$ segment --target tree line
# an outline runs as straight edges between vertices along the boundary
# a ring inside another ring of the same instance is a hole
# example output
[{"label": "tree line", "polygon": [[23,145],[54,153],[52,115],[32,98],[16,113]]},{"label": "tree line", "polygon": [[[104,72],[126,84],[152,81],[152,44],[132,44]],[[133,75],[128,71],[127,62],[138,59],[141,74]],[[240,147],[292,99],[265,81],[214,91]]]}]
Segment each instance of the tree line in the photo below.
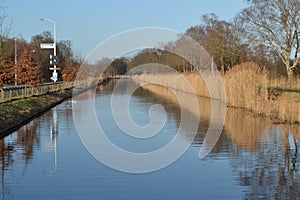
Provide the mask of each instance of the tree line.
[{"label": "tree line", "polygon": [[[218,69],[223,73],[236,65],[249,61],[255,62],[260,66],[269,70],[272,75],[283,75],[290,78],[300,74],[300,4],[299,0],[247,0],[248,6],[239,12],[232,20],[228,21],[219,19],[217,15],[213,14],[209,14],[203,15],[199,24],[188,28],[183,34],[190,37],[201,45],[212,57]],[[40,49],[40,43],[53,43],[53,38],[51,33],[47,31],[32,37],[30,43],[21,38],[16,39],[9,37],[10,23],[4,23],[6,16],[0,16],[0,86],[16,83],[19,84],[36,85],[45,82],[49,82],[52,71],[49,70],[49,57],[53,50]],[[123,74],[138,66],[149,63],[155,63],[149,72],[149,68],[140,68],[134,73],[157,72],[163,72],[159,65],[160,64],[166,65],[178,71],[183,72],[191,71],[200,66],[195,66],[195,63],[190,63],[179,56],[172,53],[168,49],[177,48],[182,38],[180,38],[176,41],[165,44],[165,49],[145,49],[130,57],[112,58],[102,58],[95,65],[107,68],[104,74],[111,75]],[[59,73],[59,80],[70,81],[74,80],[82,62],[80,57],[75,58],[72,48],[72,42],[67,40],[57,42],[58,65],[61,70]]]},{"label": "tree line", "polygon": [[[35,86],[41,83],[49,82],[53,72],[49,70],[50,66],[50,55],[54,53],[52,49],[40,49],[40,43],[53,43],[53,38],[49,30],[42,33],[34,36],[29,43],[23,39],[11,38],[3,38],[0,54],[0,86],[16,84],[25,84],[29,86]],[[74,58],[71,41],[67,40],[57,41],[57,51],[58,65],[61,70],[59,72],[59,80],[71,81],[75,79],[76,71],[79,67],[81,62],[79,58]]]},{"label": "tree line", "polygon": [[[215,14],[207,14],[203,16],[199,25],[189,27],[183,34],[190,37],[201,45],[212,57],[219,70],[224,73],[231,68],[236,65],[249,61],[255,62],[260,66],[269,70],[272,75],[282,75],[290,78],[300,74],[300,0],[247,0],[248,6],[237,14],[231,21],[220,20]],[[127,61],[119,66],[122,70],[126,67],[125,71],[146,63],[160,63],[171,67],[179,71],[187,71],[192,70],[196,67],[187,62],[178,56],[173,54],[166,50],[154,49],[146,49],[129,58],[118,58],[117,60]],[[165,49],[174,48],[178,45],[179,41],[167,44]],[[108,70],[118,72],[118,66],[116,64]],[[119,71],[124,73],[124,70]]]},{"label": "tree line", "polygon": [[[35,86],[41,83],[49,82],[53,72],[49,71],[50,65],[50,55],[54,53],[52,49],[40,49],[40,43],[53,43],[54,41],[53,37],[49,31],[46,31],[36,35],[32,36],[31,40],[28,43],[23,37],[13,38],[9,36],[12,29],[12,24],[5,12],[4,6],[1,3],[0,8],[0,86],[16,84],[18,85],[23,84],[30,86]],[[59,71],[59,80],[63,80],[70,81],[75,79],[74,72],[80,67],[81,58],[75,58],[72,48],[72,42],[68,40],[62,40],[57,42],[57,54],[59,67],[62,71]]]}]

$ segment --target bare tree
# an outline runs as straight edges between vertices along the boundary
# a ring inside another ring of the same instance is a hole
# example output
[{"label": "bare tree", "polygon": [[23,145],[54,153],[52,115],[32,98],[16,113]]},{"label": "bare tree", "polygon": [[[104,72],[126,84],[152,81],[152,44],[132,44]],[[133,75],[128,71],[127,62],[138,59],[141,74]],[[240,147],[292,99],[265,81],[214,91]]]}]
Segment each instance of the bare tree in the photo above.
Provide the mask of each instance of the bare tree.
[{"label": "bare tree", "polygon": [[238,23],[238,19],[232,22],[228,22],[223,20],[219,20],[215,14],[210,14],[202,16],[202,23],[203,24],[191,27],[184,33],[192,38],[205,48],[208,52],[214,59],[214,61],[218,67],[223,73],[230,68],[235,65],[239,63],[242,58],[243,52],[245,52],[247,48],[247,45],[243,39],[244,37],[244,31],[241,27],[241,24]]},{"label": "bare tree", "polygon": [[9,34],[12,28],[12,22],[7,19],[7,14],[6,16],[5,10],[3,4],[4,3],[0,3],[0,52],[1,56],[6,56],[5,53],[6,53],[5,51],[4,44],[6,39],[8,39]]},{"label": "bare tree", "polygon": [[51,34],[51,32],[47,31],[43,32],[43,33],[36,35],[33,36],[30,43],[30,48],[35,50],[35,55],[36,61],[38,66],[41,66],[41,76],[42,82],[48,82],[50,77],[52,76],[51,72],[49,69],[49,56],[52,52],[52,50],[45,49],[41,49],[40,46],[41,43],[49,43],[53,42],[53,38]]},{"label": "bare tree", "polygon": [[72,42],[68,40],[63,40],[58,43],[58,53],[59,51],[58,58],[60,63],[60,67],[69,67],[72,63],[73,54],[72,47]]},{"label": "bare tree", "polygon": [[299,56],[300,52],[300,4],[299,0],[247,0],[250,4],[250,6],[242,11],[241,16],[245,21],[247,25],[247,29],[249,34],[249,38],[255,43],[260,43],[265,44],[274,49],[280,57],[286,68],[287,74],[290,79],[293,75],[293,71],[300,62]]}]

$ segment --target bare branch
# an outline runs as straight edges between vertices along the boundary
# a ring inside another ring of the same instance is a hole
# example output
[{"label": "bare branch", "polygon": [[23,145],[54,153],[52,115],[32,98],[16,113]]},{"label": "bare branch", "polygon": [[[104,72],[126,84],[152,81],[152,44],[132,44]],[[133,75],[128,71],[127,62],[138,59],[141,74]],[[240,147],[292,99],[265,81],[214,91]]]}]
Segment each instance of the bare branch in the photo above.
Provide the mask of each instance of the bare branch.
[{"label": "bare branch", "polygon": [[300,4],[299,0],[269,0],[259,1],[253,0],[248,2],[250,2],[251,6],[243,11],[243,15],[248,26],[253,33],[249,33],[256,38],[257,42],[264,44],[268,43],[277,53],[286,67],[289,76],[291,72],[296,66],[299,62],[299,53],[300,47],[299,40],[300,8]]}]

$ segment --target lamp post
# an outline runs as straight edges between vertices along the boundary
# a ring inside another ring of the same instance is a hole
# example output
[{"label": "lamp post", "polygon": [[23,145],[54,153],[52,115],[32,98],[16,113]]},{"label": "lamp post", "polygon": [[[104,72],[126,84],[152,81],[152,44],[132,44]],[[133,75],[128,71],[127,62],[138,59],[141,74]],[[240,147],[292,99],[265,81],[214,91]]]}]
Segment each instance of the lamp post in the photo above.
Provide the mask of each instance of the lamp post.
[{"label": "lamp post", "polygon": [[14,62],[15,66],[15,86],[17,86],[17,39],[16,38],[14,39],[15,43],[15,64]]},{"label": "lamp post", "polygon": [[[57,56],[56,51],[56,22],[53,20],[46,18],[41,18],[40,20],[44,21],[48,21],[52,23],[53,23],[54,28],[53,32],[54,36],[54,48],[53,46],[54,51],[54,55],[53,55],[55,60],[56,60],[56,54]],[[57,74],[56,67],[57,69],[56,62],[57,61],[55,61],[53,66],[53,70],[52,79],[55,83],[57,80]]]}]

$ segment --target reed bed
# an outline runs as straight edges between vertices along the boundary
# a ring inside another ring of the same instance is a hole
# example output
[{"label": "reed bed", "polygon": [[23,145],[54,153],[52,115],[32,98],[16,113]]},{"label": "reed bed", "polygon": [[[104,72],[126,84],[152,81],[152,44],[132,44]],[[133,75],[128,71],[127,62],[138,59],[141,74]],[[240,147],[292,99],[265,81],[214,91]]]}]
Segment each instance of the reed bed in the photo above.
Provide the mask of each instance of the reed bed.
[{"label": "reed bed", "polygon": [[231,106],[249,110],[256,114],[268,116],[275,120],[275,122],[300,123],[300,94],[294,93],[289,93],[274,91],[268,91],[267,87],[274,87],[289,88],[300,89],[299,85],[300,81],[299,78],[294,78],[293,80],[289,80],[281,78],[275,79],[270,79],[269,76],[268,71],[260,68],[257,64],[249,62],[251,63],[246,63],[236,66],[230,70],[223,77],[226,90],[227,104]]},{"label": "reed bed", "polygon": [[[268,91],[268,87],[274,87],[298,89],[300,90],[300,78],[295,77],[291,81],[281,77],[277,78],[270,78],[267,70],[261,68],[256,64],[252,62],[248,62],[236,66],[229,70],[226,74],[222,76],[226,95],[226,104],[231,107],[243,109],[250,111],[255,114],[271,117],[275,123],[300,123],[300,93],[273,92]],[[144,74],[139,76],[135,76],[134,79],[141,83],[153,83],[162,85],[168,88],[184,91],[192,92],[201,97],[211,97],[211,93],[209,91],[206,83],[199,73],[189,73],[180,75],[172,74]],[[204,74],[208,83],[213,84],[213,81],[217,78],[212,75],[208,77]],[[210,85],[210,89],[214,90],[215,85]],[[187,80],[188,84],[183,81],[182,76]]]}]

